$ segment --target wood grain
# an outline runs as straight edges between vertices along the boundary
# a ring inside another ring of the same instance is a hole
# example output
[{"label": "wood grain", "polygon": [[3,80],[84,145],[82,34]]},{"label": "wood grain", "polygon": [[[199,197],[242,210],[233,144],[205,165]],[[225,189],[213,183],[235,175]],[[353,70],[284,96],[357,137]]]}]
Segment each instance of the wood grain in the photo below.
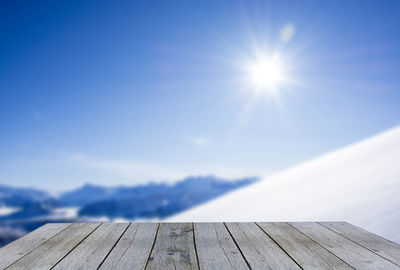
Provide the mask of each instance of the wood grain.
[{"label": "wood grain", "polygon": [[122,237],[103,263],[99,269],[104,270],[112,269],[115,270],[124,270],[128,269],[133,270],[140,270],[144,269],[148,261],[157,232],[158,227],[158,223],[132,223],[125,232]]},{"label": "wood grain", "polygon": [[199,269],[198,266],[194,242],[193,227],[193,223],[162,223],[160,225],[158,235],[146,269],[192,269],[190,270]]},{"label": "wood grain", "polygon": [[299,231],[288,224],[283,222],[281,223],[257,223],[282,249],[284,249],[303,269],[316,270],[323,269],[336,270],[348,270],[353,268],[328,251],[320,245]]},{"label": "wood grain", "polygon": [[400,266],[400,245],[394,243],[388,240],[378,236],[360,228],[350,224],[346,222],[320,222],[320,224],[334,231],[366,248]]},{"label": "wood grain", "polygon": [[129,224],[127,223],[105,223],[99,227],[90,235],[76,247],[53,268],[55,270],[73,270],[77,269],[84,270],[98,269],[100,265],[119,239]]},{"label": "wood grain", "polygon": [[48,223],[41,227],[12,242],[5,246],[0,249],[0,269],[4,269],[36,248],[42,244],[46,241],[62,231],[72,225],[71,223]]},{"label": "wood grain", "polygon": [[254,223],[226,223],[227,227],[232,235],[239,248],[249,263],[252,269],[301,269],[279,246]]},{"label": "wood grain", "polygon": [[195,242],[197,250],[200,268],[201,269],[213,270],[236,269],[249,269],[246,262],[240,252],[230,235],[223,223],[195,223],[194,226]]},{"label": "wood grain", "polygon": [[50,269],[55,265],[74,248],[91,233],[101,224],[98,223],[75,223],[58,234],[48,240],[6,269],[19,269],[36,270]]},{"label": "wood grain", "polygon": [[396,265],[376,254],[352,241],[328,229],[317,223],[314,222],[302,223],[289,223],[328,250],[340,258],[354,268],[358,269],[395,270],[399,270],[400,268]]}]

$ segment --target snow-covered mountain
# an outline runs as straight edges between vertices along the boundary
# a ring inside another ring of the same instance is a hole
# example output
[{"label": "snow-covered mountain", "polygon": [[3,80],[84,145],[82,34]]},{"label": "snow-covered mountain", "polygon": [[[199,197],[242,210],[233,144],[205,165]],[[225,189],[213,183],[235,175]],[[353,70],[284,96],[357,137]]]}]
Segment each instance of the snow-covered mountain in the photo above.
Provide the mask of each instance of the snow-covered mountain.
[{"label": "snow-covered mountain", "polygon": [[388,131],[334,152],[310,161],[238,190],[172,217],[168,221],[347,221],[399,243],[400,241],[400,126]]},{"label": "snow-covered mountain", "polygon": [[0,246],[48,222],[77,222],[112,221],[150,219],[158,219],[169,216],[215,198],[235,189],[248,185],[258,180],[255,176],[230,181],[212,176],[198,176],[196,177],[188,177],[173,184],[161,183],[148,183],[144,185],[108,187],[87,184],[80,188],[59,194],[59,196],[53,196],[46,192],[30,188],[17,188],[0,185]]}]

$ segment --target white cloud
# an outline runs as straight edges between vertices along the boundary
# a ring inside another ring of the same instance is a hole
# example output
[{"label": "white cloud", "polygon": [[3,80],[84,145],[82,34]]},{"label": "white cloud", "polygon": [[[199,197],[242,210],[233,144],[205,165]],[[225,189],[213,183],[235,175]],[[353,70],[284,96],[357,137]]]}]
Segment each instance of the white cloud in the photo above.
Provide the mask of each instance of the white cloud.
[{"label": "white cloud", "polygon": [[295,32],[295,26],[289,23],[282,28],[280,35],[282,41],[286,42],[290,41],[293,37]]},{"label": "white cloud", "polygon": [[6,216],[16,212],[20,210],[20,208],[13,207],[1,206],[0,207],[0,217],[2,216]]}]

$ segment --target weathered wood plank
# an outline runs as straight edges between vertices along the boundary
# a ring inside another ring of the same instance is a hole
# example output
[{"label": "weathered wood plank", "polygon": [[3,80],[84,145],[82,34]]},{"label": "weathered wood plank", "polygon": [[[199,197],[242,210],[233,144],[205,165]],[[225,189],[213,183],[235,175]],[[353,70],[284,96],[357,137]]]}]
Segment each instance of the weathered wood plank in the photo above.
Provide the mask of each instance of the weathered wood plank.
[{"label": "weathered wood plank", "polygon": [[71,252],[58,263],[53,269],[58,270],[68,270],[79,269],[84,270],[97,269],[122,235],[130,223],[104,223],[99,227],[83,241]]},{"label": "weathered wood plank", "polygon": [[301,269],[279,246],[254,223],[225,223],[247,261],[252,269]]},{"label": "weathered wood plank", "polygon": [[195,249],[193,235],[193,224],[189,223],[161,223],[159,229],[155,245],[148,262],[146,269],[199,269]]},{"label": "weathered wood plank", "polygon": [[52,267],[72,250],[76,246],[100,225],[99,223],[75,223],[50,239],[7,268],[8,269],[15,269],[22,270],[22,269],[37,270],[49,269]]},{"label": "weathered wood plank", "polygon": [[322,270],[327,269],[331,270],[335,269],[348,270],[353,268],[328,251],[320,245],[299,231],[288,224],[283,222],[277,223],[258,223],[259,226],[283,249],[304,269]]},{"label": "weathered wood plank", "polygon": [[223,223],[194,223],[195,244],[197,249],[197,251],[200,269],[208,270],[241,269],[249,269],[246,262],[230,235]]},{"label": "weathered wood plank", "polygon": [[318,222],[323,226],[328,228],[361,245],[400,266],[400,245],[399,245],[388,240],[357,227],[346,222]]},{"label": "weathered wood plank", "polygon": [[354,268],[366,270],[369,269],[392,270],[399,270],[400,268],[396,265],[369,250],[342,236],[330,230],[315,222],[303,222],[299,223],[289,223],[293,226],[324,247],[347,263]]},{"label": "weathered wood plank", "polygon": [[5,246],[0,249],[0,269],[4,269],[36,248],[52,237],[59,233],[68,227],[72,225],[71,223],[49,223],[35,230],[12,242]]},{"label": "weathered wood plank", "polygon": [[157,232],[158,227],[158,223],[132,223],[128,228],[111,252],[107,257],[99,269],[102,270],[107,270],[111,269],[116,270],[124,270],[128,269],[133,270],[140,270],[144,269],[150,255]]},{"label": "weathered wood plank", "polygon": [[308,222],[302,223],[167,223],[98,224],[91,223],[61,224],[48,224],[0,249],[0,269],[56,269],[98,269],[103,270],[114,269],[118,270],[133,269],[189,269],[193,270],[234,269],[331,269],[363,269],[400,270],[400,246],[394,243],[345,222]]}]

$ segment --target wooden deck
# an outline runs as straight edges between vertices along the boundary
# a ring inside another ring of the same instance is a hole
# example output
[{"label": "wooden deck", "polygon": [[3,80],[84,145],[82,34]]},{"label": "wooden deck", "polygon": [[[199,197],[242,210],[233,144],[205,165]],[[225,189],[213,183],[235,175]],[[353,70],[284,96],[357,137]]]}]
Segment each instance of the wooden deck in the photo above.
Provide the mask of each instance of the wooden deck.
[{"label": "wooden deck", "polygon": [[394,243],[345,222],[310,222],[308,223],[130,223],[85,223],[63,224],[59,223],[47,224],[0,249],[0,269],[119,269],[123,270],[132,269],[263,269],[377,269],[387,270],[394,269],[400,270],[400,246]]}]

